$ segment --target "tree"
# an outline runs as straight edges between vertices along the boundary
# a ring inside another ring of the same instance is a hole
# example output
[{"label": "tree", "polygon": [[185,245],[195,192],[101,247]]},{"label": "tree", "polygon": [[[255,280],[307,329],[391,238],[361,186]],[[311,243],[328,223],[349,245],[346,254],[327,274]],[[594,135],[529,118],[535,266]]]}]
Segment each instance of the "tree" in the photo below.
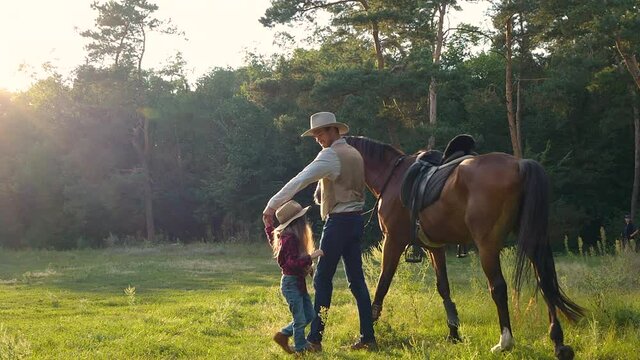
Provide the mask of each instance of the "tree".
[{"label": "tree", "polygon": [[[517,87],[517,101],[518,108],[514,110],[514,95],[513,87],[514,83],[513,76],[514,71],[513,66],[514,34],[513,35],[514,20],[517,16],[518,11],[522,1],[502,0],[494,4],[494,26],[498,29],[504,29],[504,46],[505,68],[505,101],[509,131],[512,147],[513,154],[518,158],[522,158],[522,147],[520,129],[520,111],[520,83],[518,79]],[[520,23],[523,27],[524,22],[520,16]]]},{"label": "tree", "polygon": [[[271,7],[267,9],[260,21],[264,26],[270,26],[297,21],[313,21],[313,17],[318,10],[324,10],[332,14],[332,25],[338,27],[339,31],[351,36],[354,31],[356,36],[363,33],[370,33],[375,54],[377,70],[381,71],[385,69],[385,58],[381,28],[387,22],[400,16],[395,12],[389,10],[384,0],[272,0]],[[392,118],[386,118],[386,125],[390,142],[395,145],[399,146],[399,138],[397,132],[397,125]],[[387,107],[387,102],[383,100],[383,106]],[[380,116],[386,116],[382,112]]]},{"label": "tree", "polygon": [[637,58],[640,52],[640,5],[637,0],[621,0],[613,1],[591,0],[575,2],[569,1],[558,2],[546,0],[541,2],[536,14],[536,21],[540,24],[546,24],[544,34],[547,40],[554,41],[553,45],[588,42],[592,44],[614,49],[623,60],[629,75],[638,89],[640,89],[640,70]]},{"label": "tree", "polygon": [[637,93],[634,88],[630,86],[629,88],[630,100],[632,109],[634,129],[634,142],[635,146],[634,157],[634,178],[632,188],[632,193],[630,201],[630,213],[632,218],[635,218],[640,190],[640,107],[638,104],[638,98]]},{"label": "tree", "polygon": [[[166,33],[176,33],[176,28],[169,27],[167,23],[151,16],[159,7],[145,0],[124,0],[116,1],[112,0],[102,4],[95,2],[90,6],[99,13],[96,19],[96,29],[82,32],[82,36],[92,40],[86,47],[89,59],[95,62],[110,58],[114,61],[113,66],[116,71],[121,68],[130,70],[138,88],[137,99],[137,109],[144,109],[145,105],[142,63],[145,54],[147,42],[147,32],[154,31],[160,31]],[[149,117],[142,111],[137,111],[136,123],[133,129],[132,143],[138,154],[144,178],[143,187],[147,236],[148,240],[153,240],[155,236],[155,230],[153,208],[152,176],[150,167],[151,145],[149,130]]]},{"label": "tree", "polygon": [[[445,45],[445,39],[444,22],[448,7],[456,8],[457,1],[446,0],[444,1],[438,1],[434,2],[437,16],[435,41],[433,42],[432,49],[432,53],[433,73],[430,80],[429,89],[429,122],[432,127],[435,127],[437,120],[437,80],[436,75],[440,69],[440,60],[443,46]],[[435,147],[435,136],[431,134],[428,147],[431,148]]]},{"label": "tree", "polygon": [[[601,65],[601,70],[616,68],[623,64],[636,90],[640,90],[640,70],[637,58],[640,52],[640,5],[637,0],[604,1],[594,0],[576,2],[568,1],[559,2],[549,1],[541,1],[532,20],[542,29],[541,33],[544,44],[548,49],[557,49],[565,47],[581,51],[588,57],[604,52],[609,61]],[[634,180],[632,188],[631,205],[631,211],[635,210],[640,182],[640,161],[636,160],[634,164]],[[640,153],[640,136],[636,135],[634,140],[635,154]],[[635,134],[640,133],[640,123],[636,122],[634,117]],[[632,100],[632,110],[635,111],[636,101]]]},{"label": "tree", "polygon": [[282,24],[294,21],[309,21],[313,22],[313,18],[317,10],[323,9],[333,14],[333,23],[351,26],[357,29],[363,26],[370,28],[374,46],[378,69],[384,69],[385,65],[382,44],[380,37],[380,21],[378,18],[379,1],[373,0],[337,0],[333,1],[329,0],[272,0],[271,7],[266,10],[265,15],[259,20],[265,27],[271,27],[277,24]]}]

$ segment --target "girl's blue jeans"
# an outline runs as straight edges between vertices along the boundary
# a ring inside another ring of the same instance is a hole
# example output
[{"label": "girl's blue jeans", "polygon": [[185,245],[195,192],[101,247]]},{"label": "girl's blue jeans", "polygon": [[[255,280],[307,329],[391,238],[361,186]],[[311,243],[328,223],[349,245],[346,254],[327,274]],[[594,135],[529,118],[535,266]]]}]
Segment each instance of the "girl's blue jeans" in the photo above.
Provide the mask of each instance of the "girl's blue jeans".
[{"label": "girl's blue jeans", "polygon": [[295,351],[301,351],[309,346],[304,334],[305,328],[313,319],[315,315],[311,299],[308,293],[302,293],[298,286],[298,281],[296,276],[292,275],[283,275],[281,281],[281,290],[289,306],[290,311],[293,317],[293,321],[280,330],[287,336],[293,336],[294,340],[294,347]]}]

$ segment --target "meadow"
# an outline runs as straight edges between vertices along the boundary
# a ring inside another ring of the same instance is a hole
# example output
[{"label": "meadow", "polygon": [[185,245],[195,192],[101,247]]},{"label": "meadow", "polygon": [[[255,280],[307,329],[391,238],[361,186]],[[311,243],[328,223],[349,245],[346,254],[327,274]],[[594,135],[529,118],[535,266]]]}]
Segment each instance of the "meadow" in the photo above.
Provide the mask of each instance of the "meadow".
[{"label": "meadow", "polygon": [[[271,337],[290,318],[279,289],[279,271],[264,242],[240,243],[141,246],[59,252],[40,250],[18,251],[0,250],[0,359],[278,359],[291,358],[272,342]],[[322,353],[305,355],[312,359],[553,359],[553,348],[547,334],[548,322],[544,302],[540,296],[534,296],[534,286],[530,283],[519,297],[510,296],[510,310],[516,345],[514,350],[505,354],[492,354],[488,351],[499,339],[497,315],[476,256],[473,252],[465,259],[447,256],[453,298],[460,312],[462,343],[454,344],[446,340],[446,319],[441,300],[436,291],[433,271],[428,264],[401,264],[386,300],[382,316],[375,326],[380,349],[376,352],[351,352],[347,348],[357,336],[357,311],[340,267],[335,277],[333,301]],[[606,255],[597,255],[598,248],[580,254],[566,252],[556,256],[560,284],[570,297],[590,311],[577,325],[563,321],[566,342],[575,348],[577,359],[640,359],[640,254],[618,250]],[[379,271],[380,251],[375,249],[365,259],[369,287],[373,291]],[[502,254],[503,269],[508,280],[514,264],[514,251],[508,247]]]}]

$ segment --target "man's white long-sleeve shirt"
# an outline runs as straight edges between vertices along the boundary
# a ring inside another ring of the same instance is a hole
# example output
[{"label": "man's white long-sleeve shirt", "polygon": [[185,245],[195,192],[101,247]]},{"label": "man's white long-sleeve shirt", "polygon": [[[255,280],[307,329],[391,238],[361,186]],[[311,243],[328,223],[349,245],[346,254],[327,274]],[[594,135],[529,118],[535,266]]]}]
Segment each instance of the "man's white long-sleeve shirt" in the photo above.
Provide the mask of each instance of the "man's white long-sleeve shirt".
[{"label": "man's white long-sleeve shirt", "polygon": [[[342,138],[333,142],[332,146],[321,150],[315,159],[293,178],[277,193],[268,201],[267,208],[276,209],[291,199],[299,191],[303,189],[310,184],[324,178],[334,181],[340,176],[341,165],[336,151],[331,148],[337,144],[343,144],[347,141]],[[364,202],[353,202],[349,203],[338,203],[330,212],[335,213],[342,212],[361,211],[364,206]]]}]

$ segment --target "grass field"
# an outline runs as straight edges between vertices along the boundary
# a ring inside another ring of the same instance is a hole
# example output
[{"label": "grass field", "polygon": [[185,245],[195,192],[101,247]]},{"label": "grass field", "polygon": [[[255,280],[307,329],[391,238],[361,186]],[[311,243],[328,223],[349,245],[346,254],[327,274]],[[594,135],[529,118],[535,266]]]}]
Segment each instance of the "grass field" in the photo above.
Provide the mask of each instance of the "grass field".
[{"label": "grass field", "polygon": [[[167,245],[162,246],[57,252],[53,251],[0,251],[0,359],[192,359],[275,359],[288,357],[271,341],[271,335],[289,320],[287,308],[279,290],[279,271],[265,243],[247,244],[221,244]],[[401,264],[386,301],[382,317],[375,326],[380,350],[373,353],[351,352],[346,348],[357,336],[357,313],[342,270],[338,270],[323,353],[306,357],[324,359],[553,359],[553,349],[547,334],[548,322],[542,298],[531,298],[533,285],[516,301],[509,299],[516,346],[510,353],[494,355],[488,351],[498,341],[499,331],[496,312],[476,257],[472,254],[466,259],[449,258],[448,264],[453,296],[460,314],[463,343],[453,344],[445,341],[447,331],[442,303],[436,291],[433,272],[428,265]],[[574,347],[578,359],[640,359],[640,254],[622,253],[618,255],[594,256],[563,255],[556,258],[560,282],[570,297],[591,312],[575,326],[563,321],[566,342]],[[368,283],[373,292],[379,269],[380,252],[374,251],[366,260]],[[507,248],[502,259],[505,275],[513,269],[513,252]]]}]

